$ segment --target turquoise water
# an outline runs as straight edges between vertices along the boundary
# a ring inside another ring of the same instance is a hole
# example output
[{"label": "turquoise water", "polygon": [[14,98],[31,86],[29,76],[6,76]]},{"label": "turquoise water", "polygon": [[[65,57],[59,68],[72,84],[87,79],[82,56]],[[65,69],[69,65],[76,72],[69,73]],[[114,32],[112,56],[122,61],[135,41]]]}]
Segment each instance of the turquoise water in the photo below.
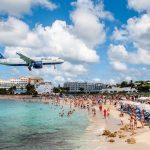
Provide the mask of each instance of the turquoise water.
[{"label": "turquoise water", "polygon": [[[60,118],[59,113],[61,112],[61,108],[58,106],[49,105],[49,104],[25,102],[12,101],[8,101],[0,101],[0,150],[57,150],[72,150],[81,146],[77,144],[80,139],[80,136],[85,133],[85,129],[88,125],[88,118],[86,112],[81,110],[75,112],[69,117],[65,116]],[[69,109],[70,108],[65,108],[65,114]]]}]

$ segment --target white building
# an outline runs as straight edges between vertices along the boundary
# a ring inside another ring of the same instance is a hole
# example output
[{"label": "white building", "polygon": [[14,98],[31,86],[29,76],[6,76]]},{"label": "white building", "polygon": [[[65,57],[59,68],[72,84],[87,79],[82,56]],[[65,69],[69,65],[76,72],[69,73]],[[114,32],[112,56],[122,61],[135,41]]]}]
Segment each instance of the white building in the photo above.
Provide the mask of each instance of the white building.
[{"label": "white building", "polygon": [[0,88],[3,88],[8,89],[13,86],[16,86],[16,88],[21,89],[21,88],[25,88],[25,87],[28,83],[28,78],[26,77],[22,77],[18,79],[17,78],[13,78],[8,80],[0,80]]},{"label": "white building", "polygon": [[84,92],[88,93],[93,92],[99,92],[102,90],[100,89],[106,88],[106,85],[105,85],[101,83],[95,83],[81,82],[65,82],[64,84],[64,88],[69,88],[69,92]]},{"label": "white building", "polygon": [[0,80],[0,88],[5,89],[9,89],[11,86],[11,82],[6,80]]},{"label": "white building", "polygon": [[111,93],[117,93],[122,92],[131,93],[136,92],[138,91],[134,88],[126,87],[122,88],[116,87],[111,87],[113,88],[102,89],[102,93],[106,93],[104,92]]},{"label": "white building", "polygon": [[17,89],[25,89],[26,85],[29,83],[33,85],[37,84],[35,83],[39,83],[43,82],[43,79],[39,77],[23,77],[19,78],[12,78],[8,80],[0,80],[0,88],[3,88],[8,89],[13,86],[16,86]]},{"label": "white building", "polygon": [[35,88],[39,95],[40,94],[51,94],[53,91],[53,86],[51,82],[45,82],[41,83],[37,83],[35,86]]},{"label": "white building", "polygon": [[24,89],[29,82],[29,81],[28,77],[22,77],[20,78],[16,79],[18,78],[13,78],[9,80],[11,84],[11,86],[16,86],[17,89],[22,89],[23,88]]}]

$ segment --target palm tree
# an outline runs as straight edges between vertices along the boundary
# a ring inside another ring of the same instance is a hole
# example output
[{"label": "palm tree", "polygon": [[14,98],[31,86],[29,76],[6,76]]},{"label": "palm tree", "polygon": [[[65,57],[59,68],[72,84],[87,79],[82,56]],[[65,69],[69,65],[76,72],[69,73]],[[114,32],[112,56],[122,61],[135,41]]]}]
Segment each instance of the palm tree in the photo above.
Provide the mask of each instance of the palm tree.
[{"label": "palm tree", "polygon": [[9,94],[14,94],[15,90],[16,90],[16,86],[13,86],[9,88],[8,91]]},{"label": "palm tree", "polygon": [[129,85],[131,88],[131,90],[134,86],[134,84],[132,80],[131,79]]},{"label": "palm tree", "polygon": [[37,95],[37,91],[35,89],[34,85],[28,84],[27,83],[26,90],[27,90],[26,93],[27,94],[36,96]]}]

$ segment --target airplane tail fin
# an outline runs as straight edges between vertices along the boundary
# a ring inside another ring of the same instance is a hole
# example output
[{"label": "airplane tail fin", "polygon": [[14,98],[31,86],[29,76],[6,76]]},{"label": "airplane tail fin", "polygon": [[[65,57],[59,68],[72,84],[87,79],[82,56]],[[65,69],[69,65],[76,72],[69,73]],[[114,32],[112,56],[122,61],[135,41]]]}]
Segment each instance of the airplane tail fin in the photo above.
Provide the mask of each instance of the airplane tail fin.
[{"label": "airplane tail fin", "polygon": [[0,59],[5,59],[5,58],[0,52]]}]

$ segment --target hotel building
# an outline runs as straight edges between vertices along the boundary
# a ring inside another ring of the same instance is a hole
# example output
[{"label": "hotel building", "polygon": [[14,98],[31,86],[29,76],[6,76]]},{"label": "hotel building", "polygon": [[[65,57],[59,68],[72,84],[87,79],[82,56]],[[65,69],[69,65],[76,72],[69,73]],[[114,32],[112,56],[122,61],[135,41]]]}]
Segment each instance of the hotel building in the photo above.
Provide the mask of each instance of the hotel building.
[{"label": "hotel building", "polygon": [[44,81],[42,78],[38,77],[23,77],[19,78],[12,78],[8,80],[0,80],[0,88],[3,88],[8,89],[13,86],[16,86],[17,89],[25,89],[26,85],[30,83],[30,84],[35,85],[36,83],[40,83]]},{"label": "hotel building", "polygon": [[102,89],[107,87],[108,86],[102,83],[95,83],[81,82],[65,82],[64,84],[64,88],[69,88],[69,92],[74,92],[72,93],[77,92],[87,92],[85,93],[96,92],[94,93],[99,92],[102,90]]}]

